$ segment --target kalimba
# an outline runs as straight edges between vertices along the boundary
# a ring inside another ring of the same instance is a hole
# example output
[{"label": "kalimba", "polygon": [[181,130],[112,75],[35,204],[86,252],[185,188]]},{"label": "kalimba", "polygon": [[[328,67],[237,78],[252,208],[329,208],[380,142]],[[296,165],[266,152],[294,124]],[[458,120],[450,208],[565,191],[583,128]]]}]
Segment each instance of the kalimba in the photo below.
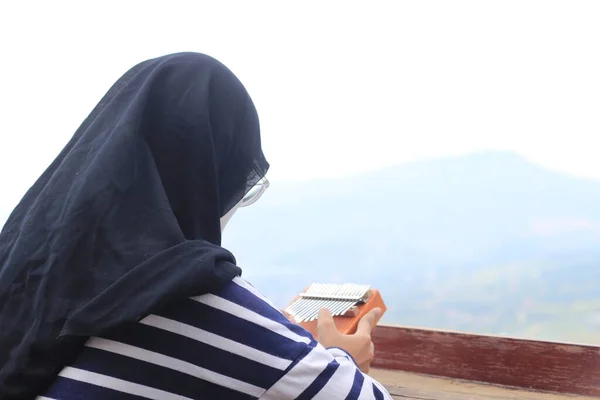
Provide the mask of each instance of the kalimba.
[{"label": "kalimba", "polygon": [[345,334],[355,333],[360,319],[370,310],[377,307],[381,308],[383,314],[387,308],[378,290],[372,288],[368,285],[361,285],[349,283],[341,284],[313,283],[297,296],[292,301],[284,311],[297,323],[309,331],[317,338],[317,320],[320,309],[325,308],[331,312],[338,331]]}]

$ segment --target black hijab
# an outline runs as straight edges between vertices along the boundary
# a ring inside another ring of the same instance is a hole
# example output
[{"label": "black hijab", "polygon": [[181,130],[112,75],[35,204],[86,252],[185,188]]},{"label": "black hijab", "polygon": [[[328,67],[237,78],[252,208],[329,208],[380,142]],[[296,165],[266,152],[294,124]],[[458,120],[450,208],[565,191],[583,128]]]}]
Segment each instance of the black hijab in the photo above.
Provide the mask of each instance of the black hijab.
[{"label": "black hijab", "polygon": [[203,54],[181,53],[146,61],[132,68],[110,89],[56,159],[27,193],[10,216],[0,235],[0,398],[33,398],[49,384],[64,365],[72,361],[87,338],[128,322],[137,321],[169,302],[215,290],[241,273],[231,253],[221,248],[220,220],[266,173],[269,166],[262,153],[258,117],[252,101],[241,83],[223,64]]}]

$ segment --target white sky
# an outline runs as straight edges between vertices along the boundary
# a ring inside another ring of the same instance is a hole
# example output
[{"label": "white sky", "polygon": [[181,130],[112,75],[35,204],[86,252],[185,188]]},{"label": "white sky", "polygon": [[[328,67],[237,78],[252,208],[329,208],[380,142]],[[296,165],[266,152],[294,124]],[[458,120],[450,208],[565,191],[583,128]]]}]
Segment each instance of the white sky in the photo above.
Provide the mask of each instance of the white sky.
[{"label": "white sky", "polygon": [[260,113],[265,152],[272,165],[271,180],[311,179],[315,177],[348,175],[416,159],[488,149],[513,150],[547,166],[580,176],[600,178],[597,136],[600,131],[600,1],[558,1],[450,1],[279,1],[134,1],[53,1],[1,1],[0,11],[0,224],[29,186],[57,154],[111,84],[132,65],[147,58],[178,51],[199,51],[215,56],[231,68],[247,87]]}]

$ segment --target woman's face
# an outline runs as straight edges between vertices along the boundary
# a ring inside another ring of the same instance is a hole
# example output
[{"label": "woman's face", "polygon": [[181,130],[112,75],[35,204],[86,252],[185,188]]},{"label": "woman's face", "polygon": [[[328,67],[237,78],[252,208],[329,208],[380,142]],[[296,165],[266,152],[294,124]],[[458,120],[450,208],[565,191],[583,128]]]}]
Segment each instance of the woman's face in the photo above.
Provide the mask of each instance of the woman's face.
[{"label": "woman's face", "polygon": [[255,203],[262,195],[268,188],[270,184],[267,178],[263,177],[233,208],[220,219],[221,229],[221,234],[224,230],[226,225],[238,208],[243,207],[249,206]]},{"label": "woman's face", "polygon": [[243,200],[243,199],[235,205],[231,210],[220,219],[221,231],[222,232],[224,231],[225,227],[230,219],[240,206],[242,204]]}]

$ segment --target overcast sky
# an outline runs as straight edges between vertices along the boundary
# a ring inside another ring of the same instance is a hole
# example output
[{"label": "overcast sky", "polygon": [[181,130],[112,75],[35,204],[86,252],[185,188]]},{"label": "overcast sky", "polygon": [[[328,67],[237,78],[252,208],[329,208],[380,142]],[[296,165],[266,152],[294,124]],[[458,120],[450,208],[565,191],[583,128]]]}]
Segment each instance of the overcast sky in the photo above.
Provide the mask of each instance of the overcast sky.
[{"label": "overcast sky", "polygon": [[586,1],[483,1],[280,1],[136,1],[68,2],[56,1],[0,1],[0,185],[0,225],[21,196],[57,154],[111,84],[131,66],[144,59],[178,51],[200,51],[220,59],[238,75],[254,99],[261,118],[264,148],[272,167],[270,176],[273,181],[349,175],[411,160],[490,149],[513,150],[551,168],[586,177],[600,178],[599,135],[600,125],[600,1]]}]

